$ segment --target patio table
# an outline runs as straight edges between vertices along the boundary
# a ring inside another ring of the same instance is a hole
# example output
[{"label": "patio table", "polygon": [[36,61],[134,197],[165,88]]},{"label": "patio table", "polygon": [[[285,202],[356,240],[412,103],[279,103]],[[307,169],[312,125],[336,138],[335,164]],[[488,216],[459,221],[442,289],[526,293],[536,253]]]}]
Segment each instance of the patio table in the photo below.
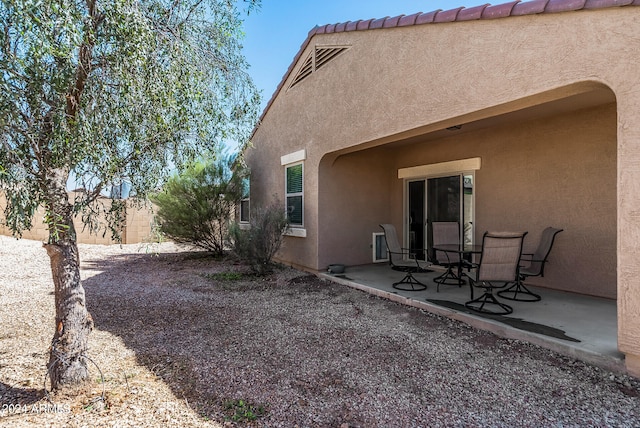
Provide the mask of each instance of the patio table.
[{"label": "patio table", "polygon": [[441,244],[433,246],[434,249],[447,252],[456,252],[462,255],[469,254],[478,254],[482,253],[482,244],[462,244],[464,245],[456,244]]},{"label": "patio table", "polygon": [[[460,254],[460,260],[464,260],[471,261],[471,257],[475,254],[482,254],[482,244],[440,244],[438,245],[434,245],[432,249],[445,252],[454,252]],[[463,263],[458,264],[458,278],[462,278],[462,273]]]}]

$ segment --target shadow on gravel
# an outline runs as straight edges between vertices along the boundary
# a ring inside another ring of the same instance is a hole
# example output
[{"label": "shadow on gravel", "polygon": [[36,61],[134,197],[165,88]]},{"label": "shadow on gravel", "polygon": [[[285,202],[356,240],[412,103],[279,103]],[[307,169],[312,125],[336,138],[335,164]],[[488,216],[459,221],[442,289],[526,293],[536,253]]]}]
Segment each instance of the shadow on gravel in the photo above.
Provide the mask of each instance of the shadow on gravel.
[{"label": "shadow on gravel", "polygon": [[[30,406],[40,401],[44,396],[44,388],[32,388],[10,385],[0,381],[0,411],[3,414],[9,414],[16,409],[9,409],[9,406],[19,406],[23,407]],[[17,412],[21,412],[19,408]]]},{"label": "shadow on gravel", "polygon": [[[93,317],[96,329],[118,335],[135,354],[138,361],[165,382],[179,400],[186,400],[190,407],[205,418],[220,421],[250,422],[254,415],[266,412],[267,416],[274,412],[268,394],[254,394],[253,389],[269,391],[280,377],[287,384],[292,376],[292,387],[304,390],[302,394],[295,392],[292,396],[300,397],[300,402],[286,404],[295,407],[311,399],[306,394],[315,394],[308,387],[308,373],[299,373],[295,361],[301,356],[292,345],[292,355],[286,346],[293,341],[304,346],[291,332],[292,327],[302,333],[307,341],[307,328],[298,321],[308,308],[298,300],[301,293],[326,301],[351,292],[345,288],[302,273],[290,280],[278,282],[275,274],[257,278],[243,264],[217,259],[203,252],[168,254],[133,254],[111,257],[106,260],[82,262],[82,270],[95,275],[83,281],[89,311]],[[333,417],[329,408],[323,418],[330,420],[329,424],[351,420],[357,422],[341,407]],[[297,313],[293,316],[277,308],[279,299],[293,301]],[[282,333],[279,343],[268,342],[273,327]],[[295,374],[281,374],[281,365]],[[320,334],[317,326],[310,326],[313,335]],[[337,384],[345,383],[337,376]],[[352,311],[357,315],[358,309],[353,306]],[[289,408],[290,416],[296,413]]]},{"label": "shadow on gravel", "polygon": [[[259,278],[251,276],[244,265],[214,259],[202,253],[118,255],[98,262],[83,262],[82,270],[94,275],[83,282],[96,329],[118,335],[141,363],[162,379],[178,399],[187,401],[197,413],[217,421],[248,421],[263,408],[266,413],[253,424],[269,426],[433,426],[456,425],[533,426],[570,425],[579,416],[549,407],[545,397],[555,396],[554,406],[585,409],[597,415],[590,421],[597,427],[605,416],[615,424],[623,419],[640,423],[640,403],[637,384],[619,383],[597,369],[527,343],[510,341],[458,323],[308,275],[291,271]],[[528,398],[505,408],[501,403],[508,402],[517,394]],[[616,413],[612,403],[625,403],[627,414]],[[480,383],[474,373],[481,373],[489,381]],[[584,391],[600,394],[593,399],[585,398]]]},{"label": "shadow on gravel", "polygon": [[[348,375],[334,367],[356,365],[355,370],[368,370],[368,364],[357,360],[362,340],[354,337],[359,328],[350,325],[361,317],[363,306],[376,302],[380,313],[422,329],[429,329],[434,320],[418,311],[302,273],[294,272],[292,278],[278,281],[277,274],[260,277],[253,276],[245,265],[215,259],[198,252],[155,255],[139,254],[111,257],[106,260],[82,262],[82,270],[95,275],[83,281],[89,310],[93,317],[96,329],[110,332],[122,338],[128,348],[134,351],[138,362],[163,379],[179,400],[185,399],[198,414],[219,421],[250,421],[253,411],[264,406],[264,423],[300,422],[304,425],[349,426],[378,426],[377,422],[359,414],[356,409],[359,398],[372,391],[350,387]],[[368,350],[367,359],[380,354],[380,361],[389,361],[389,356],[404,351],[389,334],[366,341]],[[323,304],[345,316],[345,320],[332,319]],[[363,326],[362,331],[371,330],[371,326]],[[283,395],[289,401],[283,404]]]},{"label": "shadow on gravel", "polygon": [[507,316],[475,312],[467,309],[465,305],[445,300],[427,299],[428,302],[464,313],[471,314],[481,317],[498,321],[518,329],[544,335],[567,341],[576,342],[580,342],[580,340],[567,336],[565,331],[542,324],[526,321],[520,318],[511,317]]}]

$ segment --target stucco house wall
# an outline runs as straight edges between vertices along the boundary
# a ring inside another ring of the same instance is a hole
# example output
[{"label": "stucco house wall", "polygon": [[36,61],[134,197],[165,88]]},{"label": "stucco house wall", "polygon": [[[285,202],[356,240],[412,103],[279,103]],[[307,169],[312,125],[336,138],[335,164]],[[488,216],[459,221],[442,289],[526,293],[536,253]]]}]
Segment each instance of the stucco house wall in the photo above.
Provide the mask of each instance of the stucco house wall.
[{"label": "stucco house wall", "polygon": [[[475,242],[480,242],[485,230],[524,230],[530,233],[525,242],[525,250],[533,251],[544,228],[550,225],[566,229],[556,242],[552,262],[548,264],[544,278],[531,278],[529,282],[536,285],[603,297],[616,298],[616,195],[614,190],[616,185],[616,105],[608,104],[551,117],[521,121],[467,133],[451,132],[455,136],[396,147],[385,146],[340,156],[330,162],[323,161],[320,173],[320,205],[319,266],[340,262],[352,265],[372,263],[371,234],[380,231],[379,224],[392,222],[400,232],[403,227],[403,200],[404,181],[397,178],[397,169],[410,165],[432,164],[466,158],[481,157],[483,166],[475,173]],[[527,148],[519,151],[510,150],[514,145]]]},{"label": "stucco house wall", "polygon": [[336,157],[331,155],[326,156],[321,162],[320,175],[319,202],[322,213],[319,217],[321,232],[318,237],[319,258],[318,262],[320,269],[332,263],[344,263],[348,265],[368,264],[372,262],[372,233],[382,231],[379,224],[390,222],[396,212],[402,205],[396,207],[393,201],[397,176],[397,171],[389,160],[393,158],[393,154],[384,149],[377,148]]},{"label": "stucco house wall", "polygon": [[[322,269],[340,254],[361,250],[379,221],[391,221],[398,227],[403,226],[403,182],[397,178],[397,169],[477,156],[482,159],[482,166],[476,173],[476,238],[490,227],[526,229],[534,239],[546,224],[565,228],[553,257],[573,248],[584,248],[579,256],[567,256],[549,268],[549,286],[563,287],[562,267],[590,266],[594,279],[580,286],[580,292],[618,298],[619,349],[627,354],[627,367],[640,374],[640,254],[640,93],[638,89],[640,36],[640,1],[587,0],[583,2],[541,0],[523,3],[513,2],[491,9],[455,10],[430,15],[431,21],[448,21],[412,26],[427,15],[325,26],[312,30],[253,134],[253,146],[245,155],[252,170],[251,201],[259,205],[275,193],[284,198],[284,167],[279,160],[285,155],[304,150],[305,237],[287,237],[280,259],[310,269]],[[293,87],[289,86],[306,57],[318,46],[339,46],[349,48]],[[544,218],[524,211],[524,204],[546,206]],[[460,140],[447,133],[446,128],[462,124]],[[503,216],[505,204],[527,216]],[[335,231],[358,238],[343,240]],[[344,191],[348,186],[357,186],[357,194]]]}]

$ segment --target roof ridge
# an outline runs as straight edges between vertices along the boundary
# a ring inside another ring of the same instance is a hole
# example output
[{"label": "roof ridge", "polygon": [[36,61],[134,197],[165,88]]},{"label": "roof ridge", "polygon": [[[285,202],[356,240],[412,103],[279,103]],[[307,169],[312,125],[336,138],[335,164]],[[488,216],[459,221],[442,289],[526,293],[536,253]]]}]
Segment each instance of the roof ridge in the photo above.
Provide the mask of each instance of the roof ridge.
[{"label": "roof ridge", "polygon": [[322,34],[399,27],[405,26],[486,19],[495,19],[513,16],[574,11],[586,9],[599,9],[631,5],[640,6],[640,0],[531,0],[527,1],[515,0],[510,2],[494,5],[489,3],[468,8],[463,6],[447,10],[438,9],[427,13],[420,12],[410,15],[400,15],[392,17],[376,18],[332,24],[328,24],[314,27],[309,33],[309,37],[318,34]]}]

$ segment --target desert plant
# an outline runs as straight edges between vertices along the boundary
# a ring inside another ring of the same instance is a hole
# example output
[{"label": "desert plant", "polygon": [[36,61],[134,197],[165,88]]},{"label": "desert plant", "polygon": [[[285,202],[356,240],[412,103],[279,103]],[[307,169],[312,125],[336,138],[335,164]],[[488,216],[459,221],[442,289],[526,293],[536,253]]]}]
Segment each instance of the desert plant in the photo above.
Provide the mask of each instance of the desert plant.
[{"label": "desert plant", "polygon": [[222,255],[225,249],[233,209],[242,197],[242,181],[244,174],[239,168],[231,170],[229,159],[221,159],[214,161],[206,161],[193,164],[182,174],[171,178],[160,193],[152,196],[152,201],[158,206],[157,217],[162,233],[174,242],[192,245],[212,252],[216,255]]},{"label": "desert plant", "polygon": [[242,399],[236,400],[228,400],[224,402],[224,407],[229,415],[226,419],[235,422],[251,422],[256,420],[267,412],[264,405],[254,405]]},{"label": "desert plant", "polygon": [[283,234],[288,230],[289,226],[283,204],[277,200],[269,205],[252,210],[249,223],[249,228],[243,229],[235,222],[230,229],[230,235],[233,245],[233,250],[237,256],[249,263],[253,271],[258,275],[262,275],[271,271],[273,266],[272,259],[283,243]]}]

